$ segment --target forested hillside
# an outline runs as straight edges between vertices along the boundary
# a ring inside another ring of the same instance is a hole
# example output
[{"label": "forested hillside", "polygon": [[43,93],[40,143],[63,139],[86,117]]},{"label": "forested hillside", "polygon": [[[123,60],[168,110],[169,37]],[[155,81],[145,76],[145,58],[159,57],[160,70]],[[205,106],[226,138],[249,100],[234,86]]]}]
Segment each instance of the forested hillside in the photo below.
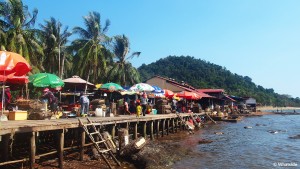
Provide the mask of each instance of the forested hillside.
[{"label": "forested hillside", "polygon": [[199,59],[193,57],[187,56],[169,56],[148,65],[144,64],[138,68],[142,82],[150,78],[155,75],[159,75],[165,77],[172,78],[179,82],[183,81],[197,88],[223,88],[229,95],[242,96],[240,97],[248,96],[256,98],[257,102],[263,105],[284,106],[300,106],[300,98],[292,98],[288,95],[281,94],[275,93],[273,89],[267,89],[262,86],[254,84],[251,78],[247,76],[242,76],[231,72],[224,67]]}]

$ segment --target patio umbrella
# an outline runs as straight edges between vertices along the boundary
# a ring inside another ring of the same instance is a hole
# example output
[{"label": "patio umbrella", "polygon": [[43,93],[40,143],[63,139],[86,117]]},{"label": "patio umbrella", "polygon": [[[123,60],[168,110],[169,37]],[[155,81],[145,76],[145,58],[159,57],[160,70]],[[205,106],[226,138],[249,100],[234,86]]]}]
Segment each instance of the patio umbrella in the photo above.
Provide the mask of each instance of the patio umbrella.
[{"label": "patio umbrella", "polygon": [[139,83],[137,84],[136,84],[131,87],[130,88],[129,90],[137,91],[141,91],[150,92],[155,90],[151,85],[144,83]]},{"label": "patio umbrella", "polygon": [[151,92],[158,93],[163,93],[163,90],[158,86],[155,85],[151,86],[155,89]]},{"label": "patio umbrella", "polygon": [[[7,75],[10,76],[12,75],[17,76],[21,76],[27,74],[31,69],[30,65],[29,64],[22,56],[18,54],[13,52],[1,51],[0,52],[0,75],[7,76]],[[5,81],[3,81],[3,83],[2,90],[3,88],[2,95],[2,109],[1,114],[0,121],[4,120],[5,122],[7,119],[5,115],[5,117],[3,116],[4,104],[3,102],[4,98],[4,85]]]},{"label": "patio umbrella", "polygon": [[100,88],[100,89],[105,90],[107,90],[111,92],[115,91],[119,91],[124,90],[119,84],[113,83],[104,83],[106,84],[102,84]]},{"label": "patio umbrella", "polygon": [[31,68],[28,62],[20,55],[16,53],[4,51],[0,51],[0,74],[3,75],[8,75],[14,73],[14,76],[21,76],[27,74],[31,69]]},{"label": "patio umbrella", "polygon": [[25,84],[29,82],[28,76],[22,75],[24,76],[8,76],[0,75],[0,82],[5,82],[13,84]]},{"label": "patio umbrella", "polygon": [[69,89],[74,89],[74,91],[80,90],[84,90],[86,85],[89,87],[95,87],[95,85],[83,79],[76,75],[75,75],[70,78],[64,79],[63,81],[65,84],[64,88]]},{"label": "patio umbrella", "polygon": [[55,88],[64,86],[64,82],[57,76],[53,74],[49,73],[39,73],[29,76],[29,81],[34,85],[32,86],[39,87],[46,87]]},{"label": "patio umbrella", "polygon": [[200,97],[198,94],[191,92],[183,91],[179,93],[176,93],[176,97],[179,97],[187,99],[196,100],[201,99],[201,95]]},{"label": "patio umbrella", "polygon": [[164,92],[165,97],[168,97],[169,98],[174,96],[174,92],[173,92],[170,90],[165,89],[163,90]]}]

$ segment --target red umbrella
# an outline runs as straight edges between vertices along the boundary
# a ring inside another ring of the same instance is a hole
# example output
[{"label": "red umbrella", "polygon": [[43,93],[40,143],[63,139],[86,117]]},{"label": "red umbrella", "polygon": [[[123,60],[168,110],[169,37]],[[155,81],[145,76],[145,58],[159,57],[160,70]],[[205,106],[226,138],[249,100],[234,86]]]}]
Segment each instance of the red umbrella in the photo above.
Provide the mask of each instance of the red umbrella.
[{"label": "red umbrella", "polygon": [[7,75],[9,76],[0,75],[0,82],[5,82],[13,84],[25,84],[29,82],[28,76],[22,75],[24,76],[13,76]]},{"label": "red umbrella", "polygon": [[165,89],[164,88],[164,93],[165,97],[173,97],[174,95],[174,94],[171,90]]},{"label": "red umbrella", "polygon": [[179,93],[176,93],[176,96],[179,97],[187,99],[196,100],[201,99],[201,95],[200,97],[198,94],[191,92],[183,91]]},{"label": "red umbrella", "polygon": [[0,51],[0,74],[3,75],[8,75],[14,73],[14,76],[20,76],[24,75],[30,71],[31,69],[31,68],[28,62],[20,55],[16,53],[4,51]]}]

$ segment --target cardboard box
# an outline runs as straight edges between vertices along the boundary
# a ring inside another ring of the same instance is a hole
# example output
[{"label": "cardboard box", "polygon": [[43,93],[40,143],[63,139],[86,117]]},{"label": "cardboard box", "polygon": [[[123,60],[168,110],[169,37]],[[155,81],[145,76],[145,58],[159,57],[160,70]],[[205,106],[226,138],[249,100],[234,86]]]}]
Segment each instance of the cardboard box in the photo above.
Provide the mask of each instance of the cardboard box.
[{"label": "cardboard box", "polygon": [[26,111],[10,111],[9,114],[8,119],[11,120],[27,120],[28,112]]}]

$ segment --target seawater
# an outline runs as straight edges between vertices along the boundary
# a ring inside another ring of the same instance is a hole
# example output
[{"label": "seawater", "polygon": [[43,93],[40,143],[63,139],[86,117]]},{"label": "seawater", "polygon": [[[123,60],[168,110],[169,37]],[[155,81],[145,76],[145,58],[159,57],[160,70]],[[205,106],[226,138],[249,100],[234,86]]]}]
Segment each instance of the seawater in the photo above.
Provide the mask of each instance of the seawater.
[{"label": "seawater", "polygon": [[[288,137],[300,134],[300,115],[265,115],[261,117],[248,117],[237,123],[220,122],[219,124],[211,124],[199,130],[193,135],[189,135],[184,138],[173,140],[182,146],[188,146],[193,151],[192,156],[183,157],[172,166],[172,168],[181,169],[216,169],[220,168],[225,169],[240,169],[245,168],[254,169],[261,168],[259,169],[280,168],[283,166],[290,165],[290,168],[300,168],[300,139],[292,139]],[[207,144],[197,144],[202,139],[212,140],[214,142]],[[250,126],[253,128],[247,129],[243,128],[246,126]],[[225,133],[221,135],[214,134],[217,132]],[[274,133],[271,131],[278,131]]]}]

